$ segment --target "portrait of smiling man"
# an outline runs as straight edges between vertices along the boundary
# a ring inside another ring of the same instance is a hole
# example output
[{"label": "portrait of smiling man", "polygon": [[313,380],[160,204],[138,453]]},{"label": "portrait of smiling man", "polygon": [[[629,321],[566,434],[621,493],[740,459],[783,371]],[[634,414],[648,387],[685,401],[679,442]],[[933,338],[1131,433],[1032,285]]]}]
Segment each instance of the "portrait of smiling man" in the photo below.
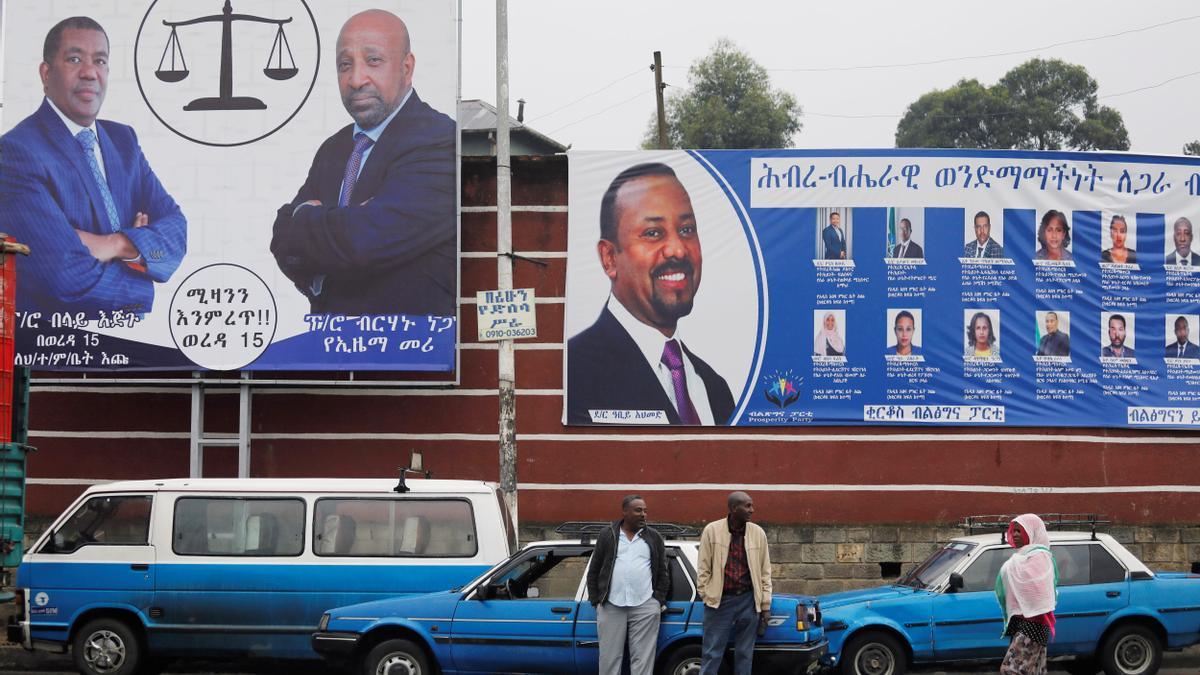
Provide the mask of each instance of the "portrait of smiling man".
[{"label": "portrait of smiling man", "polygon": [[187,249],[187,223],[183,213],[152,170],[132,127],[98,118],[108,90],[110,47],[104,27],[89,17],[77,16],[58,21],[46,34],[39,73],[45,97],[39,108],[0,139],[0,228],[36,252],[22,263],[22,278],[17,309],[28,311],[83,313],[90,318],[116,309],[142,315],[152,309],[156,284],[168,281],[180,265]]},{"label": "portrait of smiling man", "polygon": [[378,8],[353,15],[342,27],[336,42],[334,62],[342,101],[354,122],[338,131],[319,147],[305,182],[293,199],[278,210],[270,248],[281,270],[310,301],[312,313],[357,315],[402,313],[453,316],[456,296],[456,216],[455,121],[422,101],[412,86],[416,63],[407,26],[399,17]]},{"label": "portrait of smiling man", "polygon": [[570,425],[593,423],[592,411],[636,410],[660,412],[671,424],[726,425],[734,410],[734,400],[726,380],[688,348],[677,323],[690,314],[701,282],[703,262],[699,224],[688,193],[670,166],[660,163],[644,163],[623,170],[609,185],[600,204],[600,239],[596,250],[610,285],[610,295],[596,322],[567,341],[567,420]]}]

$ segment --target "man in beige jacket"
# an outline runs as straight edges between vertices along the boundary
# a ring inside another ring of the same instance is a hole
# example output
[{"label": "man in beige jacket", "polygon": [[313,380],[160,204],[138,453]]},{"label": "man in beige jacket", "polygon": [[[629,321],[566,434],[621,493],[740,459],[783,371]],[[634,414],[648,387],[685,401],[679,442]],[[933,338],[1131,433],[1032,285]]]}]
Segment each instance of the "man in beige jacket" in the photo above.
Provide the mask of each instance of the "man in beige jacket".
[{"label": "man in beige jacket", "polygon": [[771,569],[767,538],[762,528],[750,521],[754,511],[753,501],[747,493],[738,491],[728,495],[728,517],[707,524],[700,538],[698,580],[699,593],[705,605],[703,631],[701,675],[716,675],[732,634],[734,650],[735,675],[751,675],[754,645],[759,625],[765,626],[770,614],[772,595]]}]

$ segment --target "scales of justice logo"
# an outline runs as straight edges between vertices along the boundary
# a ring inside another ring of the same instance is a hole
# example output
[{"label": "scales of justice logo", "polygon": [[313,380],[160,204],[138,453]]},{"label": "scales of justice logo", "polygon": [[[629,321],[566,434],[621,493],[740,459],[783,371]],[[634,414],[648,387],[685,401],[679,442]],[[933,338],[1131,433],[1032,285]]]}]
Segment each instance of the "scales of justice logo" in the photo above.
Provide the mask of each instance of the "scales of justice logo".
[{"label": "scales of justice logo", "polygon": [[139,28],[135,48],[135,75],[143,98],[155,116],[174,133],[197,143],[216,146],[244,145],[263,139],[286,125],[304,105],[315,85],[320,59],[319,29],[305,0],[237,0],[238,8],[229,0],[153,0]]}]

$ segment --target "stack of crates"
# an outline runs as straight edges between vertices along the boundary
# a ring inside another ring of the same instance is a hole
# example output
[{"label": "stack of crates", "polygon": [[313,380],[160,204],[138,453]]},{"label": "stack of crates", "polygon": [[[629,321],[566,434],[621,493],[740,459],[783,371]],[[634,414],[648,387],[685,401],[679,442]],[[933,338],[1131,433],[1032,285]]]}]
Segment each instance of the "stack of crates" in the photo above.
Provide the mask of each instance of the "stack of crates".
[{"label": "stack of crates", "polygon": [[30,375],[29,368],[14,368],[15,344],[15,295],[16,287],[15,252],[27,253],[28,249],[12,243],[6,235],[0,234],[0,568],[10,569],[19,565],[23,553],[26,459],[28,451],[28,412]]}]

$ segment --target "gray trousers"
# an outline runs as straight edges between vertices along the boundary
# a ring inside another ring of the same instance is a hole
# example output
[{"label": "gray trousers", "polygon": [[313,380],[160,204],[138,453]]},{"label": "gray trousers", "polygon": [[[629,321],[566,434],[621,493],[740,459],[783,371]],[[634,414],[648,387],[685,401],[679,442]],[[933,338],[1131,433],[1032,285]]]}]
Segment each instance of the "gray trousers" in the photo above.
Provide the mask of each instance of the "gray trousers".
[{"label": "gray trousers", "polygon": [[619,607],[604,601],[597,608],[597,625],[599,640],[599,675],[620,675],[625,647],[629,649],[631,675],[652,675],[654,666],[660,621],[660,604],[652,596],[648,601],[636,607]]}]

